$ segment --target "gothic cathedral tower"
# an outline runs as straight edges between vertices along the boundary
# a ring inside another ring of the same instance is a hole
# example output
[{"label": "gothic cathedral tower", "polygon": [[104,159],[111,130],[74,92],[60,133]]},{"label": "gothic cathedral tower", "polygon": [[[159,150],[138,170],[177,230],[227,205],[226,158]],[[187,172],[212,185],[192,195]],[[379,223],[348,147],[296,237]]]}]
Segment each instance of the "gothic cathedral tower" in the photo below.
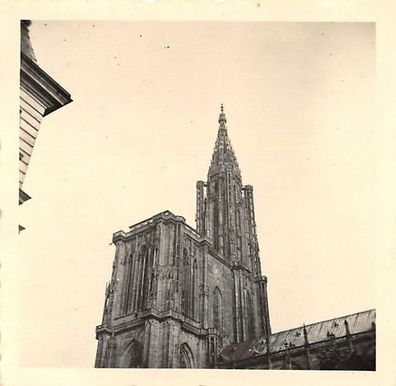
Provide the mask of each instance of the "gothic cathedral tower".
[{"label": "gothic cathedral tower", "polygon": [[239,342],[270,334],[266,279],[261,272],[253,203],[253,188],[249,185],[243,185],[239,167],[227,133],[226,118],[222,105],[219,120],[219,130],[206,182],[197,181],[196,230],[187,225],[184,218],[165,211],[130,227],[129,232],[118,231],[113,236],[113,241],[116,246],[112,277],[106,288],[106,296],[102,324],[95,329],[98,343],[95,367],[205,368],[216,367],[219,350],[227,344]]},{"label": "gothic cathedral tower", "polygon": [[[252,338],[259,332],[270,332],[267,296],[266,291],[266,278],[261,276],[261,267],[256,230],[253,197],[253,187],[249,185],[243,186],[240,169],[227,132],[227,119],[221,104],[218,133],[206,183],[202,181],[197,181],[197,202],[196,221],[198,233],[211,239],[215,250],[232,265],[234,294],[234,343]],[[251,318],[246,318],[246,315],[255,315]]]}]

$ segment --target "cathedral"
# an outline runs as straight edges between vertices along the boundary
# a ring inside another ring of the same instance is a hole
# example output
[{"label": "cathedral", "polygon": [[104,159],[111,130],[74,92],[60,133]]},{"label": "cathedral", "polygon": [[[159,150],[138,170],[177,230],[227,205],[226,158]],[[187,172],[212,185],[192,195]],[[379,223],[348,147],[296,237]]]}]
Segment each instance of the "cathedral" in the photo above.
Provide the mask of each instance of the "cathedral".
[{"label": "cathedral", "polygon": [[198,181],[196,185],[196,229],[190,227],[182,216],[165,211],[130,227],[129,232],[119,231],[113,234],[113,242],[116,249],[111,279],[107,285],[102,323],[96,327],[97,349],[95,367],[100,368],[245,368],[268,369],[342,369],[375,370],[375,309],[281,332],[271,333],[267,292],[267,278],[262,274],[256,230],[252,185],[243,185],[240,169],[227,132],[227,119],[221,105],[218,133],[206,181]]}]

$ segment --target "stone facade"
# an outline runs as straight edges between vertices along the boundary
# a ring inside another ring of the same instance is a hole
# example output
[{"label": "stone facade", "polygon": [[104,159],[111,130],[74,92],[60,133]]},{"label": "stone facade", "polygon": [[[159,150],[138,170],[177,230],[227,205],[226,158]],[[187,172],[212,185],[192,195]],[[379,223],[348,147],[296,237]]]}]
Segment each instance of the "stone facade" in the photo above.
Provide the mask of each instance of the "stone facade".
[{"label": "stone facade", "polygon": [[226,118],[222,108],[219,120],[219,130],[206,183],[198,180],[196,189],[197,195],[196,230],[187,225],[184,218],[166,211],[131,227],[128,233],[121,231],[114,234],[113,239],[116,249],[112,278],[106,289],[106,298],[102,323],[96,330],[98,345],[95,367],[207,368],[216,366],[220,349],[229,344],[255,338],[270,331],[266,283],[266,277],[262,276],[254,215],[253,188],[249,185],[243,186],[240,170],[227,133]]},{"label": "stone facade", "polygon": [[214,150],[206,181],[198,181],[196,185],[196,230],[187,225],[184,218],[165,211],[130,227],[129,232],[119,231],[112,236],[116,249],[111,280],[107,285],[102,323],[95,329],[98,343],[95,367],[104,368],[240,368],[273,369],[319,369],[323,367],[365,369],[375,366],[375,315],[372,311],[273,334],[270,325],[267,292],[267,278],[262,275],[256,229],[252,185],[243,185],[239,167],[227,133],[226,118],[222,106],[219,118],[219,128]]}]

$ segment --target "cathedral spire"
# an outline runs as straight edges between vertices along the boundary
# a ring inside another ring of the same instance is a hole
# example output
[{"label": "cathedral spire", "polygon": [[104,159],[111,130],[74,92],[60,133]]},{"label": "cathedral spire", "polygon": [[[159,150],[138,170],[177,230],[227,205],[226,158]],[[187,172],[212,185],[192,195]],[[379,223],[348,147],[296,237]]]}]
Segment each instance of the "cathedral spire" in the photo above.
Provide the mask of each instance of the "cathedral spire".
[{"label": "cathedral spire", "polygon": [[213,176],[223,172],[231,172],[237,177],[241,180],[241,175],[238,163],[229,138],[227,132],[226,122],[227,122],[226,116],[224,112],[223,104],[221,104],[221,109],[218,121],[219,125],[218,133],[213,153],[208,175]]}]

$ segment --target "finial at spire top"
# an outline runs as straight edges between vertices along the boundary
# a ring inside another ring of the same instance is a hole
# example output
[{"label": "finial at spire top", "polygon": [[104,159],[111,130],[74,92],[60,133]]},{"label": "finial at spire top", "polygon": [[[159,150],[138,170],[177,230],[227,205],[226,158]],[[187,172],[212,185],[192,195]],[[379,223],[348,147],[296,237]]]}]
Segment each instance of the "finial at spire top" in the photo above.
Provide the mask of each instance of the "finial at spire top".
[{"label": "finial at spire top", "polygon": [[226,119],[226,115],[225,117],[223,103],[221,103],[221,110],[219,118],[219,123],[221,124],[225,124],[227,120]]}]

